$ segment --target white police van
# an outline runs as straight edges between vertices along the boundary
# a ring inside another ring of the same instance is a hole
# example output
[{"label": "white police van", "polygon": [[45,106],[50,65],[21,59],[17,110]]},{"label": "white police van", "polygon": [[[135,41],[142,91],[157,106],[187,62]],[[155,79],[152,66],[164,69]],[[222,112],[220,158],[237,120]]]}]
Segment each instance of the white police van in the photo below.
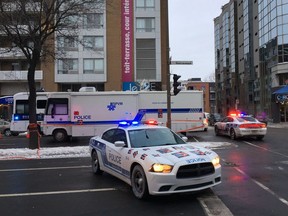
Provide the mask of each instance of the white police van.
[{"label": "white police van", "polygon": [[[123,120],[141,120],[154,119],[166,126],[167,120],[167,91],[141,91],[137,92],[129,91],[108,91],[106,92],[56,92],[47,94],[47,103],[43,125],[43,131],[45,135],[52,135],[55,141],[59,142],[64,141],[68,137],[93,136],[98,135],[108,128],[116,125]],[[203,91],[182,91],[176,96],[171,97],[171,129],[179,133],[189,133],[193,131],[204,131],[203,116]]]}]

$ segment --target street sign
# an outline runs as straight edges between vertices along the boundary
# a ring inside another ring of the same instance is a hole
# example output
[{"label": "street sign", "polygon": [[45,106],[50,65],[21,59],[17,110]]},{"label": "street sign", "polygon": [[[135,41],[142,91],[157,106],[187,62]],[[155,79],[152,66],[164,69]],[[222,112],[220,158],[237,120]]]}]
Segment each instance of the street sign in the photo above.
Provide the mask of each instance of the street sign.
[{"label": "street sign", "polygon": [[191,61],[171,61],[170,64],[173,65],[191,65],[194,63]]}]

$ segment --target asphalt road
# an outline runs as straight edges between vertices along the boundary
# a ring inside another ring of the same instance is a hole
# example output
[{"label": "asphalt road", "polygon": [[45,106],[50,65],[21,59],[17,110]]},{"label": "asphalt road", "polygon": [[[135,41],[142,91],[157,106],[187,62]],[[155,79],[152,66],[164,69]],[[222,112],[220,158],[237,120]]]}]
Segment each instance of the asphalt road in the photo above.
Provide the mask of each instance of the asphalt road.
[{"label": "asphalt road", "polygon": [[[153,197],[146,201],[137,200],[133,195],[129,186],[117,179],[105,173],[101,176],[95,176],[91,170],[89,158],[79,158],[75,159],[61,159],[14,161],[0,161],[1,166],[0,175],[1,182],[0,187],[0,211],[2,216],[11,215],[48,216],[97,215],[144,215],[169,215],[173,216],[178,215],[191,215],[191,212],[196,215],[203,216],[205,215],[201,206],[198,200],[204,194],[192,194],[157,197]],[[204,193],[209,194],[209,190]]]},{"label": "asphalt road", "polygon": [[283,216],[287,215],[288,209],[288,189],[287,185],[288,173],[288,167],[287,128],[268,128],[268,132],[263,141],[257,141],[254,139],[240,139],[236,141],[232,141],[227,137],[219,136],[215,137],[212,129],[204,137],[202,133],[195,133],[194,139],[201,141],[226,141],[232,144],[230,148],[220,149],[215,151],[220,155],[222,163],[222,184],[212,189],[234,215],[241,216],[251,215],[256,216]]},{"label": "asphalt road", "polygon": [[[0,161],[0,209],[1,215],[108,215],[209,215],[221,215],[225,211],[226,215],[245,216],[271,216],[286,216],[288,208],[288,189],[287,185],[288,173],[288,166],[287,129],[281,129],[269,128],[267,135],[262,142],[251,139],[242,139],[233,141],[226,137],[214,135],[213,128],[209,128],[208,132],[197,132],[190,139],[194,141],[211,142],[219,142],[230,143],[223,148],[213,149],[221,156],[222,172],[222,183],[212,189],[198,193],[158,197],[153,197],[147,201],[142,201],[135,199],[129,186],[117,179],[107,174],[100,176],[94,176],[91,171],[90,158],[51,159],[31,160]],[[0,140],[0,149],[10,145],[23,147],[26,137],[8,137]],[[73,140],[65,144],[70,146],[87,145],[89,138],[82,138]],[[61,145],[53,143],[50,138],[42,138],[41,146],[49,147]]]},{"label": "asphalt road", "polygon": [[[71,139],[66,142],[60,143],[54,142],[52,137],[48,136],[44,136],[39,139],[39,143],[40,147],[51,147],[76,146],[83,146],[88,145],[90,137],[79,137]],[[0,140],[0,149],[13,148],[28,148],[29,143],[29,139],[27,139],[25,135],[21,135],[17,136],[13,136],[7,137],[3,136]]]}]

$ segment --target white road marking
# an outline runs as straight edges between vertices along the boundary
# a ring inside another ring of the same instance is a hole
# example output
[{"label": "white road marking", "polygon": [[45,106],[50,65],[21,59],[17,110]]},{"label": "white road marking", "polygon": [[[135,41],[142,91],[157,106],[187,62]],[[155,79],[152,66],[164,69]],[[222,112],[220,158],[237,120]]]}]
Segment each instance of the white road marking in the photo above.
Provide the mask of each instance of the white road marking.
[{"label": "white road marking", "polygon": [[197,142],[200,142],[193,136],[192,138]]},{"label": "white road marking", "polygon": [[284,157],[288,158],[288,155],[283,154],[275,151],[270,150],[266,148],[259,146],[256,145],[246,141],[242,141],[248,145],[261,149],[275,154],[280,155]]},{"label": "white road marking", "polygon": [[[197,198],[204,211],[207,216],[220,216],[218,215],[225,216],[233,216],[232,212],[230,211],[217,195],[213,194],[214,195],[207,195],[200,197]],[[199,142],[194,136],[193,139],[197,142]]]},{"label": "white road marking", "polygon": [[258,181],[252,178],[242,170],[236,167],[234,167],[236,170],[246,177],[248,177],[250,179],[260,187],[269,193],[274,196],[278,199],[283,203],[288,206],[288,201],[283,198],[282,197],[278,195],[273,191],[269,188],[264,185]]},{"label": "white road marking", "polygon": [[[242,170],[236,167],[234,167],[235,169],[243,175],[247,177],[253,181],[256,184],[263,189],[268,192],[275,197],[281,202],[288,206],[288,201],[283,198],[277,194],[269,188],[264,185],[258,181],[252,178]],[[264,150],[274,154],[280,155],[286,158],[288,158],[288,156],[284,154],[274,151],[268,149],[260,146],[258,146],[252,143],[246,141],[242,141],[245,143],[250,146]],[[224,159],[223,161],[225,161]]]},{"label": "white road marking", "polygon": [[205,212],[206,215],[209,216],[220,216],[218,215],[225,216],[233,216],[232,212],[228,209],[224,203],[219,199],[219,197],[213,194],[214,195],[205,196],[197,198]]},{"label": "white road marking", "polygon": [[24,193],[6,194],[0,194],[0,198],[12,197],[29,196],[33,196],[50,195],[65,194],[80,193],[95,192],[99,192],[114,191],[117,189],[113,188],[104,188],[100,189],[93,189],[77,190],[59,191],[42,192]]}]

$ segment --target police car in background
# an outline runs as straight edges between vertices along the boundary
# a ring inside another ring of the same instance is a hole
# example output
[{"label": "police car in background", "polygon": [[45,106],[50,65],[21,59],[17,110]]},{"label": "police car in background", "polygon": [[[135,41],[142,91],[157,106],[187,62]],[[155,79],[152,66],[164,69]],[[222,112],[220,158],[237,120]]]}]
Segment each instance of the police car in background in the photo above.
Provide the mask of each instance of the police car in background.
[{"label": "police car in background", "polygon": [[234,114],[234,113],[224,118],[220,121],[215,123],[214,128],[216,136],[219,135],[223,135],[230,136],[231,139],[234,140],[240,137],[254,137],[258,140],[262,140],[266,134],[267,132],[267,128],[266,124],[259,121],[255,118],[251,116],[243,114]]},{"label": "police car in background", "polygon": [[107,129],[101,136],[91,137],[89,145],[92,161],[92,169],[95,174],[100,174],[104,171],[112,175],[117,177],[130,185],[134,194],[138,199],[142,199],[146,198],[150,195],[159,195],[197,191],[206,189],[221,183],[221,168],[219,156],[214,152],[208,149],[199,147],[191,143],[186,143],[187,137],[181,138],[167,127],[159,126],[154,122],[149,121],[149,124],[139,124],[136,122],[121,122],[120,126]]}]

